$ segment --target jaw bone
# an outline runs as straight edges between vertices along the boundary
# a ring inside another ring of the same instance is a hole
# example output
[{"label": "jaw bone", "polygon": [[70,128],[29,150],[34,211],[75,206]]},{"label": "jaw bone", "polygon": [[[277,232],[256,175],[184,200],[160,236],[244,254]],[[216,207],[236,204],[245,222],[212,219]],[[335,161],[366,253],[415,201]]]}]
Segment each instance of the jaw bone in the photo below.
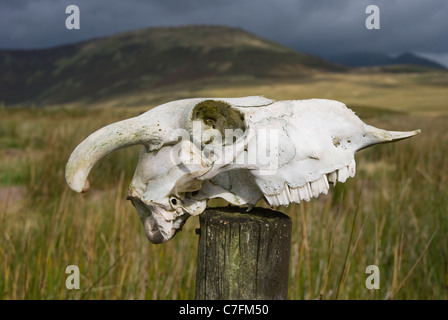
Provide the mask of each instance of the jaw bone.
[{"label": "jaw bone", "polygon": [[340,169],[323,175],[318,179],[312,182],[308,182],[304,185],[296,188],[290,187],[286,182],[284,188],[280,193],[271,195],[265,194],[264,195],[269,204],[275,206],[283,205],[288,206],[291,202],[299,203],[305,201],[309,202],[313,197],[318,198],[320,194],[327,194],[331,185],[335,186],[337,181],[343,183],[350,177],[355,177],[356,165],[354,158],[349,165]]}]

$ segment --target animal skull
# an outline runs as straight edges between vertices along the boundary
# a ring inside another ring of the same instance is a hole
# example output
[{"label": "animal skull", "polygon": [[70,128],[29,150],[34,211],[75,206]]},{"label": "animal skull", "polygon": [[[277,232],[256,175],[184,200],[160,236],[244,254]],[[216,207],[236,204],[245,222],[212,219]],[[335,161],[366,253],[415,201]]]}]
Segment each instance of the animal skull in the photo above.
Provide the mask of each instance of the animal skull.
[{"label": "animal skull", "polygon": [[137,117],[115,123],[100,129],[89,136],[73,152],[66,166],[66,181],[75,192],[86,192],[89,187],[87,177],[94,164],[104,156],[117,149],[137,144],[143,145],[137,167],[129,189],[128,198],[136,208],[144,226],[146,236],[152,243],[162,243],[172,238],[189,216],[201,214],[205,209],[208,199],[220,197],[235,205],[248,205],[250,210],[263,197],[271,206],[286,205],[293,202],[299,203],[328,192],[330,186],[354,176],[356,168],[354,156],[357,151],[376,144],[396,141],[416,135],[420,130],[405,132],[385,131],[365,124],[341,102],[320,99],[281,101],[276,101],[261,97],[210,99],[205,98],[178,100],[161,105]]}]

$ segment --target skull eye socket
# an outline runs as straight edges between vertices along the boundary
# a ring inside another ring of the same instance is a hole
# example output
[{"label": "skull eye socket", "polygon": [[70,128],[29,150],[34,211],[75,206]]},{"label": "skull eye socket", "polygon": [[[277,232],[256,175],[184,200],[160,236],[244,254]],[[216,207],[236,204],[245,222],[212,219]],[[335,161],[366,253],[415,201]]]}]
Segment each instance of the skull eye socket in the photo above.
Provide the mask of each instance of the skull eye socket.
[{"label": "skull eye socket", "polygon": [[171,199],[170,201],[172,205],[177,205],[177,199],[175,198],[171,198]]}]

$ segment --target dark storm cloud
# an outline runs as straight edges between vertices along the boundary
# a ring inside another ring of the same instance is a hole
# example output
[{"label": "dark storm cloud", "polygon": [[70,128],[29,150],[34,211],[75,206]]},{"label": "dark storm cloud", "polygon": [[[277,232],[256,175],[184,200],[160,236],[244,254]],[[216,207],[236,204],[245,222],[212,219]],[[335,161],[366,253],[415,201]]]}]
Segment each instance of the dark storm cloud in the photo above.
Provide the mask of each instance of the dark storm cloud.
[{"label": "dark storm cloud", "polygon": [[[123,31],[154,26],[164,26],[194,24],[218,24],[239,27],[261,36],[303,51],[326,56],[338,53],[354,51],[374,51],[392,53],[407,51],[423,52],[442,56],[448,52],[447,32],[448,28],[448,0],[378,0],[374,1],[336,0],[277,0],[127,0],[1,0],[0,5],[0,48],[20,48],[45,47],[74,42],[100,36],[104,36]],[[65,29],[65,7],[71,4],[79,5],[81,13],[81,30],[69,30]],[[381,15],[381,30],[367,30],[364,23],[367,16],[364,9],[371,4],[379,5]]]}]

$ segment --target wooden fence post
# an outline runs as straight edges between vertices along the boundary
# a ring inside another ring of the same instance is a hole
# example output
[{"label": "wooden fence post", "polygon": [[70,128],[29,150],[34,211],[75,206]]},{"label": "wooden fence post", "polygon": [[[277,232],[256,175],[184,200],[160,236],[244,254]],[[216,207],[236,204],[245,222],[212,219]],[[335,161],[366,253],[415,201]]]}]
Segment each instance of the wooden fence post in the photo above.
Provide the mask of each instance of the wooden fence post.
[{"label": "wooden fence post", "polygon": [[287,215],[276,211],[256,207],[247,213],[245,208],[230,207],[210,208],[200,215],[200,232],[197,263],[196,286],[196,299],[200,300],[231,299],[246,299],[250,300],[261,299],[287,299],[292,221]]}]

